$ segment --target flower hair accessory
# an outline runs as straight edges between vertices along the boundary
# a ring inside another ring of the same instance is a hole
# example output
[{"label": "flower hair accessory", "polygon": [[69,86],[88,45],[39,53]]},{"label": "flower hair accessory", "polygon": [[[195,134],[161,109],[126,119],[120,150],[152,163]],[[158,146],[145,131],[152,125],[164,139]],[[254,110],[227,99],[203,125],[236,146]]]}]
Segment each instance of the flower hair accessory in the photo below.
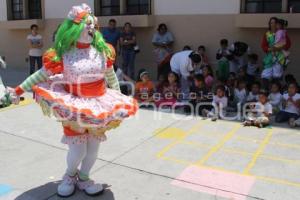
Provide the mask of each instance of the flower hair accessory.
[{"label": "flower hair accessory", "polygon": [[86,4],[82,4],[79,6],[73,6],[71,10],[68,15],[68,18],[78,24],[83,20],[83,18],[92,13],[91,10],[91,8]]}]

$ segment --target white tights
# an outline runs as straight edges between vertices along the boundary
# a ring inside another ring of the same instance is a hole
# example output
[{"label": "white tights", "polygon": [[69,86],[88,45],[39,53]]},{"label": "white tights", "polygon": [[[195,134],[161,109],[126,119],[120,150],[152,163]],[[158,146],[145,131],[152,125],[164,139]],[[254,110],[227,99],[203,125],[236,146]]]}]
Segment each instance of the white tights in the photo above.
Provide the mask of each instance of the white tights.
[{"label": "white tights", "polygon": [[91,170],[91,169],[95,163],[97,158],[98,152],[100,146],[100,142],[96,140],[88,140],[87,143],[81,144],[69,144],[69,150],[67,156],[67,172],[66,172],[69,176],[73,176],[75,175],[80,164],[81,164],[80,171],[79,169],[80,174],[82,174],[88,177]]}]

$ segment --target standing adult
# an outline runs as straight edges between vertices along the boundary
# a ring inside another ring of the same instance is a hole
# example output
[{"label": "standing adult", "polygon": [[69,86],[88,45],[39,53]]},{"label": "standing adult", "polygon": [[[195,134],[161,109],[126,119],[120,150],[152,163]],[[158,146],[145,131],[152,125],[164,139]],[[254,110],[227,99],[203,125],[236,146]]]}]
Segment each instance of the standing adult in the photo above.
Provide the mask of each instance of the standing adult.
[{"label": "standing adult", "polygon": [[280,48],[278,48],[274,47],[276,39],[276,34],[277,28],[276,26],[279,20],[279,19],[275,17],[271,17],[269,21],[269,27],[268,31],[264,34],[262,41],[261,46],[263,50],[266,54],[263,61],[263,65],[264,69],[262,72],[262,78],[263,84],[267,89],[269,84],[270,80],[274,79],[278,79],[282,78],[283,74],[283,65],[284,61],[282,60],[281,59],[286,59],[282,55],[280,59],[280,60],[276,59],[274,61],[273,57],[273,53],[275,52],[279,52],[283,50],[289,50],[291,46],[291,41],[288,35],[286,35],[286,45]]},{"label": "standing adult", "polygon": [[115,19],[110,19],[108,25],[108,27],[104,28],[102,32],[104,38],[106,42],[110,44],[116,49],[117,49],[118,42],[120,38],[120,32],[117,28],[117,23]]},{"label": "standing adult", "polygon": [[229,49],[231,56],[229,56],[230,64],[230,72],[237,74],[239,70],[247,65],[247,54],[251,53],[250,52],[250,50],[249,45],[243,42],[237,41],[233,43]]},{"label": "standing adult", "polygon": [[52,37],[52,41],[54,44],[56,36],[57,32],[61,25],[62,24],[59,24],[56,29],[53,33]]},{"label": "standing adult", "polygon": [[42,37],[39,33],[38,35],[38,27],[36,24],[32,24],[30,28],[31,28],[31,32],[27,37],[28,42],[29,40],[29,56],[30,70],[30,74],[33,74],[36,70],[36,64],[38,69],[40,69],[42,66],[42,54],[43,42]]},{"label": "standing adult", "polygon": [[155,32],[152,39],[152,44],[154,45],[155,49],[154,48],[155,58],[157,64],[158,80],[161,75],[165,75],[166,70],[167,70],[164,64],[166,62],[164,62],[172,52],[172,46],[174,42],[174,38],[171,32],[169,32],[166,24],[162,23],[163,24],[159,24],[156,34]]},{"label": "standing adult", "polygon": [[190,88],[191,84],[190,79],[193,75],[193,73],[197,65],[201,64],[201,57],[199,53],[194,51],[188,50],[190,51],[182,51],[174,54],[172,57],[170,62],[171,70],[177,74],[180,78],[181,91],[183,94],[183,98],[184,100],[188,100]]},{"label": "standing adult", "polygon": [[120,36],[120,42],[122,54],[123,64],[122,63],[123,68],[123,72],[127,75],[132,79],[134,79],[135,67],[135,59],[136,53],[134,48],[136,44],[136,35],[133,30],[132,27],[132,25],[128,22],[126,23],[125,24],[123,30]]}]

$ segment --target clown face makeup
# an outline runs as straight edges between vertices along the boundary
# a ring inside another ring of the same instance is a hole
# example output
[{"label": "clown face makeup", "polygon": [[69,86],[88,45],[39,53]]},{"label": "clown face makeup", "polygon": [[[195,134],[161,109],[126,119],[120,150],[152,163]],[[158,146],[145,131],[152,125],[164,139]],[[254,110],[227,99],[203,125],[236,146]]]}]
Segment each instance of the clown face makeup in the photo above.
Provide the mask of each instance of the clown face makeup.
[{"label": "clown face makeup", "polygon": [[78,40],[78,42],[88,44],[92,43],[94,36],[96,30],[95,30],[97,22],[97,18],[92,15],[91,9],[87,4],[83,4],[79,6],[73,6],[68,15],[68,18],[77,24],[83,23],[84,24],[84,28]]},{"label": "clown face makeup", "polygon": [[78,42],[83,43],[89,44],[92,43],[96,29],[95,28],[97,23],[97,19],[94,16],[90,15],[86,18],[85,22],[81,22],[84,23],[84,28],[79,39],[78,38]]}]

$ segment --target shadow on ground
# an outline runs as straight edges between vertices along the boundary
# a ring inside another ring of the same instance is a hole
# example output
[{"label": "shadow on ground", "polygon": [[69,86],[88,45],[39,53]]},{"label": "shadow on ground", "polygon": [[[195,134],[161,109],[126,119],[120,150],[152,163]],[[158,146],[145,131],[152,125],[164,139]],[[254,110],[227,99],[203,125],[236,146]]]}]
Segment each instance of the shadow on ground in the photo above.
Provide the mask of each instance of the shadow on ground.
[{"label": "shadow on ground", "polygon": [[77,190],[75,194],[71,197],[67,198],[61,198],[57,196],[56,191],[59,182],[51,182],[46,184],[29,190],[16,197],[15,200],[66,200],[64,199],[73,200],[115,200],[113,192],[110,190],[108,185],[104,185],[105,191],[102,195],[94,197],[90,197],[85,194],[81,191]]}]

